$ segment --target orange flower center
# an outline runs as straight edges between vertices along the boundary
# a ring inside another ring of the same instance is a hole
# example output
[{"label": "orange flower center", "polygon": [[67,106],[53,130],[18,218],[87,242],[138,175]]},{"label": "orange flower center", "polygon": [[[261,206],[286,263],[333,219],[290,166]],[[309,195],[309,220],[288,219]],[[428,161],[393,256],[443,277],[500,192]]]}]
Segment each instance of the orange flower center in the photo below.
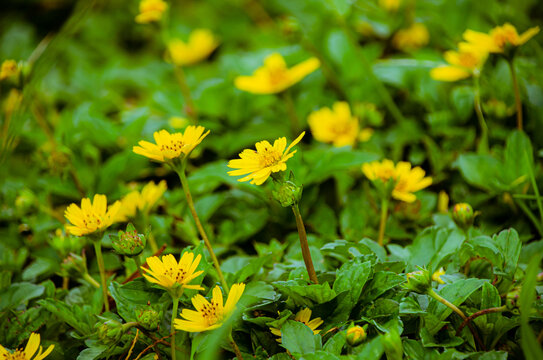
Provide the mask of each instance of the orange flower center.
[{"label": "orange flower center", "polygon": [[170,141],[170,143],[168,144],[161,144],[160,147],[161,152],[163,152],[166,157],[176,157],[180,154],[182,150],[185,145],[182,141]]},{"label": "orange flower center", "polygon": [[261,167],[270,167],[276,165],[282,158],[282,154],[273,149],[274,148],[270,146],[265,149],[264,152],[259,153],[260,157],[260,163]]},{"label": "orange flower center", "polygon": [[221,310],[219,308],[219,304],[214,301],[216,300],[212,300],[210,304],[204,304],[200,310],[204,318],[207,322],[208,325],[212,325],[217,323],[221,321],[223,318],[223,314]]},{"label": "orange flower center", "polygon": [[471,69],[477,67],[479,60],[474,54],[467,52],[463,52],[459,54],[459,61],[462,66]]},{"label": "orange flower center", "polygon": [[94,213],[90,213],[86,212],[88,213],[84,213],[83,220],[82,220],[86,228],[93,229],[99,228],[102,224],[102,219]]},{"label": "orange flower center", "polygon": [[500,31],[496,31],[493,35],[493,38],[496,45],[503,48],[504,47],[508,44],[511,44],[516,45],[518,41],[518,34],[514,31],[510,30],[500,29]]},{"label": "orange flower center", "polygon": [[176,280],[174,281],[179,283],[182,282],[185,278],[187,274],[187,272],[183,269],[175,269],[171,267],[170,268],[166,270],[165,275]]},{"label": "orange flower center", "polygon": [[269,80],[272,85],[277,85],[282,83],[286,81],[288,77],[288,73],[286,69],[282,67],[276,67],[272,68],[268,68],[269,78]]}]

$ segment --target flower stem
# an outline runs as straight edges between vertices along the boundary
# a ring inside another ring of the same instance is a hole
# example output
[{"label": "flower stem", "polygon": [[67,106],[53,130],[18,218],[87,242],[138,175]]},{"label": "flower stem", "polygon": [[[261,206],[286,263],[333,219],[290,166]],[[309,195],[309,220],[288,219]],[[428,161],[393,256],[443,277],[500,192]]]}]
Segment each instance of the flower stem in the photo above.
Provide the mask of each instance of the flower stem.
[{"label": "flower stem", "polygon": [[64,276],[66,277],[63,277],[62,289],[64,290],[68,290],[69,284],[69,280],[70,280],[68,276]]},{"label": "flower stem", "polygon": [[387,198],[383,198],[381,206],[381,211],[380,222],[379,227],[378,242],[380,246],[383,246],[387,219],[388,217],[388,209],[389,201]]},{"label": "flower stem", "polygon": [[296,221],[299,237],[302,254],[304,261],[310,280],[315,284],[319,284],[310,253],[308,243],[307,236],[304,224],[300,213],[299,208],[296,202],[292,207]]},{"label": "flower stem", "polygon": [[[151,248],[152,253],[153,253],[157,252],[158,248],[158,246],[152,232],[149,232],[148,240]],[[146,232],[149,227],[149,214],[147,211],[142,214],[143,224],[143,228]]]},{"label": "flower stem", "polygon": [[284,101],[287,113],[291,122],[291,128],[293,135],[298,134],[301,130],[299,121],[294,103],[291,92],[287,88],[287,90],[281,93],[281,97]]},{"label": "flower stem", "polygon": [[100,288],[101,287],[100,283],[99,283],[87,273],[84,273],[82,276],[84,280],[85,280],[90,283],[90,284],[96,288]]},{"label": "flower stem", "polygon": [[194,104],[191,94],[190,89],[186,81],[186,78],[183,70],[181,66],[175,66],[174,69],[175,76],[177,80],[180,87],[181,92],[186,103],[186,107],[185,109],[188,116],[191,120],[193,124],[197,124],[197,110]]},{"label": "flower stem", "polygon": [[171,320],[171,356],[172,360],[176,360],[176,348],[175,333],[174,322],[177,317],[179,298],[180,297],[172,296],[173,306]]},{"label": "flower stem", "polygon": [[144,277],[143,276],[141,268],[141,261],[139,255],[135,255],[137,256],[134,256],[134,258],[137,268],[138,274],[139,272],[140,277]]},{"label": "flower stem", "polygon": [[488,143],[488,129],[483,113],[482,109],[480,92],[479,75],[473,76],[474,82],[475,95],[474,104],[475,110],[478,120],[481,131],[481,135],[477,149],[479,153],[483,154],[488,152],[489,148]]},{"label": "flower stem", "polygon": [[491,313],[502,312],[506,310],[507,308],[504,304],[503,306],[485,309],[479,311],[473,314],[466,319],[464,321],[459,327],[455,335],[459,335],[464,327],[471,321],[477,317]]},{"label": "flower stem", "polygon": [[95,240],[94,242],[94,246],[96,254],[99,269],[101,281],[101,285],[102,289],[105,311],[109,311],[109,303],[108,299],[106,279],[105,268],[102,252],[101,247],[101,241],[99,240]]},{"label": "flower stem", "polygon": [[178,173],[187,202],[189,208],[198,230],[209,252],[218,275],[221,283],[223,287],[227,294],[229,293],[229,288],[220,267],[218,259],[215,254],[213,250],[212,246],[206,233],[201,223],[195,208],[191,193],[189,187],[187,179],[185,174],[184,165],[180,169],[176,169],[177,174]]},{"label": "flower stem", "polygon": [[236,358],[239,360],[243,360],[242,354],[238,346],[234,340],[231,334],[230,335],[230,339],[229,337],[230,343],[233,349],[235,354],[236,354]]},{"label": "flower stem", "polygon": [[519,130],[523,130],[523,120],[522,105],[517,77],[516,72],[514,65],[514,58],[508,58],[508,62],[511,74],[515,99],[517,118],[517,127]]}]

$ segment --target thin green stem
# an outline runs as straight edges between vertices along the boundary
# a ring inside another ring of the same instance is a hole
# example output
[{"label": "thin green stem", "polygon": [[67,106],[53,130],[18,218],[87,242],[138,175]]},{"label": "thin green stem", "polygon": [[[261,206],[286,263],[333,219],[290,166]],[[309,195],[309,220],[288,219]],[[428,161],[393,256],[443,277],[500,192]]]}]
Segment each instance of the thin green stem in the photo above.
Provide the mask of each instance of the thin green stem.
[{"label": "thin green stem", "polygon": [[514,58],[510,57],[512,58],[508,58],[508,62],[511,74],[515,99],[517,118],[517,127],[519,130],[523,130],[523,120],[522,105],[519,86],[515,68],[514,65]]},{"label": "thin green stem", "polygon": [[281,93],[281,97],[285,105],[286,110],[291,123],[291,131],[295,137],[301,130],[300,123],[296,111],[295,105],[290,90],[287,89]]},{"label": "thin green stem", "polygon": [[531,183],[535,196],[536,201],[540,215],[541,224],[543,224],[543,206],[540,194],[538,187],[533,170],[533,165],[529,160],[529,158],[527,150],[525,148],[524,156],[526,163],[527,166],[529,170],[529,174]]},{"label": "thin green stem", "polygon": [[94,245],[100,274],[104,305],[105,307],[105,311],[109,311],[109,306],[107,286],[104,262],[101,247],[101,240],[94,240]]},{"label": "thin green stem", "polygon": [[186,77],[183,70],[181,66],[174,66],[174,73],[180,87],[181,92],[186,103],[185,110],[188,116],[191,120],[193,124],[197,124],[198,113],[191,95],[190,89],[186,81]]},{"label": "thin green stem", "polygon": [[384,246],[384,238],[386,226],[386,224],[388,216],[388,211],[389,199],[385,198],[383,198],[381,206],[381,211],[379,229],[378,238],[378,242],[380,246]]},{"label": "thin green stem", "polygon": [[140,277],[143,277],[143,274],[141,268],[141,261],[139,257],[139,255],[135,255],[137,256],[134,256],[134,260],[136,264],[138,273],[139,273]]},{"label": "thin green stem", "polygon": [[176,352],[175,345],[176,347],[175,334],[175,330],[174,323],[177,316],[178,309],[179,297],[175,296],[172,296],[173,306],[171,320],[171,356],[172,360],[176,360]]},{"label": "thin green stem", "polygon": [[229,288],[224,276],[220,267],[219,261],[214,252],[210,241],[201,223],[195,208],[191,193],[189,187],[187,179],[185,174],[184,165],[182,165],[180,169],[175,168],[176,171],[180,179],[182,186],[187,202],[189,208],[198,230],[203,240],[205,245],[209,252],[218,275],[221,283],[223,287],[227,294],[229,293]]},{"label": "thin green stem", "polygon": [[484,315],[491,313],[502,312],[506,310],[507,310],[507,306],[503,304],[503,306],[485,309],[479,311],[473,314],[464,320],[464,321],[459,327],[456,333],[457,337],[461,332],[462,330],[469,322],[478,317]]},{"label": "thin green stem", "polygon": [[480,87],[479,78],[478,74],[473,76],[475,93],[474,104],[475,110],[478,120],[481,133],[477,149],[480,154],[488,153],[489,148],[488,141],[488,128],[483,114],[481,102]]},{"label": "thin green stem", "polygon": [[[152,232],[149,232],[148,240],[151,248],[152,253],[156,253],[158,250],[158,246]],[[146,211],[142,213],[142,217],[144,225],[143,228],[146,232],[149,227],[149,213]]]},{"label": "thin green stem", "polygon": [[87,272],[82,275],[83,279],[90,283],[90,284],[96,288],[100,288],[101,287],[100,283],[95,280],[95,279],[91,277]]},{"label": "thin green stem", "polygon": [[515,203],[519,206],[528,217],[535,227],[540,235],[541,236],[543,236],[543,229],[542,225],[535,215],[533,213],[529,207],[520,199],[516,199]]},{"label": "thin green stem", "polygon": [[317,277],[312,260],[311,255],[308,244],[307,236],[303,220],[300,213],[299,208],[296,202],[292,207],[296,221],[297,228],[299,236],[300,244],[304,261],[310,280],[315,284],[319,284]]}]

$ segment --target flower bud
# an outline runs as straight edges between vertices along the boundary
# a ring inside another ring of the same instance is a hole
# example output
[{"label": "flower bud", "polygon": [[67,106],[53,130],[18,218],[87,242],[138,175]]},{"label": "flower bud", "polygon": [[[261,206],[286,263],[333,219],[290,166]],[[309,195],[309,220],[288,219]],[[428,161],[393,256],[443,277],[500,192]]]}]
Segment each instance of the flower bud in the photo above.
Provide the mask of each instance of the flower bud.
[{"label": "flower bud", "polygon": [[272,193],[275,199],[284,207],[288,207],[293,205],[299,202],[301,198],[302,190],[303,188],[290,181],[285,181],[279,185],[278,189],[273,191]]},{"label": "flower bud", "polygon": [[506,306],[509,311],[518,311],[518,305],[519,307],[518,301],[520,296],[521,288],[519,287],[514,287],[512,290],[507,293],[506,298]]},{"label": "flower bud", "polygon": [[148,308],[136,310],[136,314],[137,320],[139,325],[145,329],[150,331],[157,330],[160,323],[163,315],[163,311],[158,311],[152,307],[148,307]]},{"label": "flower bud", "polygon": [[476,215],[473,210],[470,204],[464,203],[459,203],[453,206],[452,215],[453,220],[459,228],[466,230],[473,225],[474,219]]},{"label": "flower bud", "polygon": [[95,326],[97,329],[97,333],[98,337],[103,344],[109,345],[117,343],[121,338],[124,332],[123,324],[116,320],[108,319],[103,317],[99,317],[100,319],[105,321],[101,323],[97,323]]},{"label": "flower bud", "polygon": [[115,251],[121,255],[132,256],[136,256],[140,254],[144,249],[146,245],[146,238],[144,234],[139,234],[130,222],[127,226],[126,231],[119,231],[118,236],[110,235],[112,241],[112,245]]},{"label": "flower bud", "polygon": [[431,281],[429,272],[425,269],[420,269],[422,270],[415,271],[407,274],[407,282],[403,286],[408,290],[416,292],[420,294],[426,294],[431,287]]},{"label": "flower bud", "polygon": [[445,271],[443,267],[442,267],[436,271],[432,274],[432,280],[439,283],[440,284],[445,284],[445,282],[441,279],[441,275],[444,275],[445,273]]},{"label": "flower bud", "polygon": [[346,336],[347,342],[350,346],[355,347],[359,345],[363,342],[364,342],[367,336],[367,335],[363,327],[356,325],[352,325],[347,329]]}]

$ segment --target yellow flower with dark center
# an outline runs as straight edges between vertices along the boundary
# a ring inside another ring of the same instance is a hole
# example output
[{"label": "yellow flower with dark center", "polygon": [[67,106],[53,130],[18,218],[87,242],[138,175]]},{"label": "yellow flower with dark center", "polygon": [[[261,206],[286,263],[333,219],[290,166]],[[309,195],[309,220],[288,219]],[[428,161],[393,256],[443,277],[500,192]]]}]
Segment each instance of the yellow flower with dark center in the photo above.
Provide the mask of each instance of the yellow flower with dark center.
[{"label": "yellow flower with dark center", "polygon": [[320,61],[314,57],[308,59],[296,65],[291,68],[287,68],[286,64],[282,56],[278,53],[274,53],[265,58],[263,66],[254,71],[253,75],[249,76],[238,76],[234,83],[237,88],[241,90],[256,94],[272,94],[281,92],[297,83],[320,67]]},{"label": "yellow flower with dark center", "polygon": [[218,47],[219,43],[217,39],[209,29],[196,29],[189,34],[188,42],[185,42],[179,39],[173,39],[168,44],[168,52],[173,63],[178,66],[193,65],[205,59]]},{"label": "yellow flower with dark center", "polygon": [[134,152],[160,162],[165,162],[180,157],[187,157],[197,145],[209,134],[209,130],[204,134],[205,128],[201,126],[188,126],[183,133],[173,133],[171,134],[165,130],[158,131],[153,134],[156,144],[141,140],[138,144],[140,146],[134,146],[133,149]]},{"label": "yellow flower with dark center", "polygon": [[308,123],[314,138],[319,141],[332,144],[337,147],[355,144],[359,137],[359,122],[357,118],[352,116],[349,104],[345,102],[335,102],[332,109],[325,107],[309,114]]},{"label": "yellow flower with dark center", "polygon": [[192,285],[188,283],[204,272],[202,271],[196,271],[201,259],[201,254],[195,257],[193,253],[187,251],[182,254],[179,264],[172,254],[162,256],[161,259],[155,256],[148,257],[146,261],[150,269],[142,267],[141,269],[145,271],[143,275],[148,281],[159,285],[169,290],[176,288],[186,289],[205,290],[199,285]]},{"label": "yellow flower with dark center", "polygon": [[191,300],[196,311],[188,309],[183,309],[181,315],[181,319],[175,319],[175,328],[179,330],[190,332],[201,332],[218,328],[227,320],[234,310],[245,289],[245,284],[239,283],[232,286],[225,304],[223,304],[223,295],[219,285],[213,289],[211,302],[206,299],[200,294],[195,295]]},{"label": "yellow flower with dark center", "polygon": [[488,52],[482,50],[475,45],[463,42],[459,44],[459,51],[447,51],[444,55],[445,60],[451,65],[438,67],[431,70],[430,74],[433,79],[443,81],[455,81],[467,78],[471,76],[478,76],[488,56]]},{"label": "yellow flower with dark center", "polygon": [[[41,345],[40,347],[40,335],[35,333],[31,333],[30,337],[24,350],[21,348],[16,350],[12,353],[10,353],[0,344],[0,359],[5,360],[42,360],[53,351],[54,345],[50,345],[44,353]],[[38,352],[35,357],[33,357],[37,350]]]},{"label": "yellow flower with dark center", "polygon": [[505,23],[504,25],[493,28],[489,34],[475,31],[469,29],[464,32],[463,37],[468,42],[491,53],[501,53],[505,51],[508,46],[517,47],[522,45],[538,33],[541,29],[537,26],[531,28],[519,35],[516,28],[509,23]]},{"label": "yellow flower with dark center", "polygon": [[7,59],[9,60],[4,60],[1,66],[0,71],[0,80],[3,80],[10,77],[15,76],[18,72],[18,66],[16,61],[11,59]]},{"label": "yellow flower with dark center", "polygon": [[137,210],[142,211],[148,211],[152,208],[167,189],[167,185],[164,179],[160,183],[156,184],[152,181],[145,185],[140,192],[136,190],[129,193],[121,199],[121,207],[116,217],[116,221],[126,221],[127,218],[135,216]]},{"label": "yellow flower with dark center", "polygon": [[412,168],[410,163],[406,162],[400,162],[395,166],[391,160],[386,159],[381,162],[377,161],[366,163],[362,165],[362,171],[367,178],[372,181],[382,181],[384,184],[390,180],[394,182],[394,187],[391,194],[393,198],[406,202],[412,202],[416,200],[416,197],[413,193],[427,187],[432,184],[432,177],[425,177],[425,173],[423,169],[419,167]]},{"label": "yellow flower with dark center", "polygon": [[400,50],[405,51],[409,51],[416,50],[428,44],[429,40],[429,33],[425,25],[421,23],[414,23],[407,28],[398,30],[392,39],[392,43],[394,47]]},{"label": "yellow flower with dark center", "polygon": [[140,13],[136,16],[135,21],[142,24],[158,21],[162,18],[163,13],[167,10],[168,4],[162,0],[141,0],[139,6],[139,11]]},{"label": "yellow flower with dark center", "polygon": [[[312,309],[306,308],[299,311],[295,316],[294,320],[302,323],[309,327],[313,332],[315,334],[319,334],[321,330],[317,330],[318,327],[323,324],[323,320],[319,317],[315,318],[311,321]],[[274,335],[278,336],[277,342],[282,342],[281,335],[282,335],[280,329],[274,328],[270,328],[270,330]]]},{"label": "yellow flower with dark center", "polygon": [[445,273],[445,271],[443,267],[442,267],[436,271],[432,275],[432,280],[437,282],[440,284],[445,284],[445,282],[441,279],[441,275],[444,275]]},{"label": "yellow flower with dark center", "polygon": [[238,170],[229,171],[228,174],[231,176],[248,175],[238,180],[242,182],[251,180],[250,184],[260,185],[266,181],[269,176],[273,173],[286,170],[286,161],[295,154],[297,150],[290,151],[302,138],[306,134],[304,132],[297,138],[286,148],[287,141],[284,136],[274,141],[273,147],[266,139],[255,144],[256,150],[248,149],[243,150],[239,155],[240,159],[229,160],[228,167]]},{"label": "yellow flower with dark center", "polygon": [[88,198],[83,198],[81,202],[81,207],[73,203],[67,207],[64,215],[71,225],[66,225],[66,230],[73,235],[80,236],[104,230],[115,222],[116,217],[121,205],[120,201],[117,201],[107,209],[107,199],[105,195],[96,194],[94,197],[93,202]]}]

